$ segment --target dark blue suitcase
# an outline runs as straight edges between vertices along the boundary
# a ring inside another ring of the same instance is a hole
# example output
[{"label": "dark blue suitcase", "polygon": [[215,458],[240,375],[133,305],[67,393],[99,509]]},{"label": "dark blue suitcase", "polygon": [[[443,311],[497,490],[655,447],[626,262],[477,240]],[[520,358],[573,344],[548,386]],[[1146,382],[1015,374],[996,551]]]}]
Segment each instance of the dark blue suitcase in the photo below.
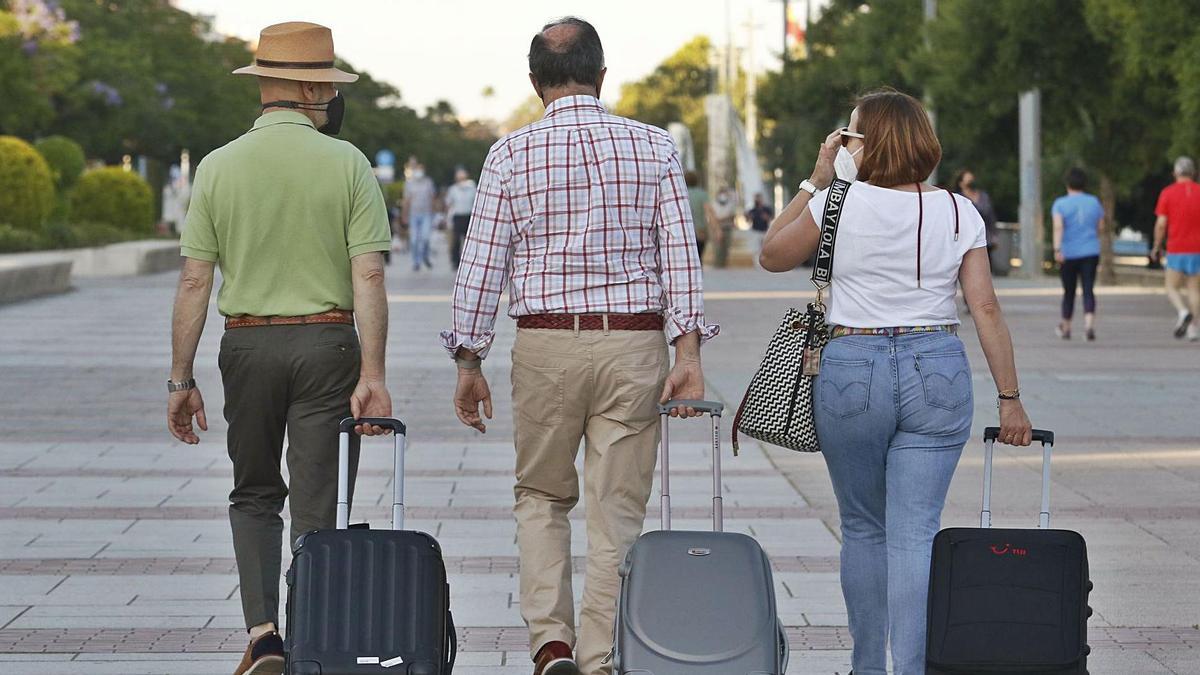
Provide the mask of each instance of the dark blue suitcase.
[{"label": "dark blue suitcase", "polygon": [[403,496],[405,425],[396,419],[370,419],[359,420],[393,429],[395,440],[395,472],[393,488],[392,531],[349,528],[348,470],[349,436],[356,421],[345,419],[340,425],[337,529],[309,532],[298,539],[287,578],[288,591],[286,636],[287,672],[291,675],[353,675],[379,673],[394,675],[451,675],[458,647],[449,605],[449,588],[439,543],[426,533],[402,530],[404,522]]},{"label": "dark blue suitcase", "polygon": [[1050,465],[1054,433],[1035,429],[1034,440],[1043,443],[1042,504],[1038,529],[992,529],[990,504],[993,445],[1000,429],[992,427],[985,430],[984,494],[980,528],[946,528],[937,534],[933,544],[928,605],[927,675],[1087,675],[1086,621],[1092,612],[1087,602],[1091,587],[1085,539],[1075,531],[1049,529]]}]

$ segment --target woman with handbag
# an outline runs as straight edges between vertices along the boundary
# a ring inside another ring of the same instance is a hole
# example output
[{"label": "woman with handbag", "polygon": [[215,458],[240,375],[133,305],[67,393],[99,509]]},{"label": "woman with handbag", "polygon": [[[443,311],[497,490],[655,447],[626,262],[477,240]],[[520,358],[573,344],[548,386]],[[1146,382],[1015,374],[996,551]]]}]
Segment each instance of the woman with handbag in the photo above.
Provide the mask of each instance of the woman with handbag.
[{"label": "woman with handbag", "polygon": [[972,376],[963,345],[957,336],[956,288],[961,284],[997,389],[1002,443],[1029,445],[1032,427],[1020,401],[1011,339],[992,285],[984,223],[967,199],[921,183],[940,162],[941,149],[922,104],[910,96],[886,89],[859,98],[847,128],[832,132],[821,147],[813,175],[769,228],[760,257],[761,266],[772,272],[790,271],[815,254],[832,258],[826,283],[830,294],[828,344],[805,350],[804,373],[813,374],[812,407],[817,437],[828,467],[839,507],[843,540],[841,575],[853,644],[853,668],[856,675],[886,675],[886,651],[889,639],[895,675],[925,673],[926,604],[932,540],[938,529],[947,491],[973,422]]}]

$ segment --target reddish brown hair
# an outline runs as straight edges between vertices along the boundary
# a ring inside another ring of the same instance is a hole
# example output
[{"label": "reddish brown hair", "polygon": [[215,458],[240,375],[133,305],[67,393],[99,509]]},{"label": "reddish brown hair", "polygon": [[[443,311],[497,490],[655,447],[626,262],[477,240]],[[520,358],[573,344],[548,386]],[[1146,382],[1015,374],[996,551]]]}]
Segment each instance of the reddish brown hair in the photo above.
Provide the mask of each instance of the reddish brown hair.
[{"label": "reddish brown hair", "polygon": [[857,178],[884,187],[922,182],[930,175],[941,159],[941,147],[926,111],[921,103],[912,96],[890,89],[871,91],[856,100],[858,132],[864,134],[864,148]]}]

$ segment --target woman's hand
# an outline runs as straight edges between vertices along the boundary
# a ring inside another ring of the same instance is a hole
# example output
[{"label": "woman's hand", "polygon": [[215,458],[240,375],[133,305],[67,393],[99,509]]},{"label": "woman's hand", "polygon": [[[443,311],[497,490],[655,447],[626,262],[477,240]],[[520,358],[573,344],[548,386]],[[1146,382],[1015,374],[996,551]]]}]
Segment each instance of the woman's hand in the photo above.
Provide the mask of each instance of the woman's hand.
[{"label": "woman's hand", "polygon": [[1025,446],[1030,445],[1032,438],[1032,425],[1019,399],[1001,399],[999,403],[1000,411],[1000,432],[998,438],[999,442],[1010,445]]},{"label": "woman's hand", "polygon": [[839,129],[831,133],[820,146],[818,155],[812,176],[808,179],[819,189],[824,189],[830,186],[836,176],[834,166],[834,159],[841,144],[841,130]]}]

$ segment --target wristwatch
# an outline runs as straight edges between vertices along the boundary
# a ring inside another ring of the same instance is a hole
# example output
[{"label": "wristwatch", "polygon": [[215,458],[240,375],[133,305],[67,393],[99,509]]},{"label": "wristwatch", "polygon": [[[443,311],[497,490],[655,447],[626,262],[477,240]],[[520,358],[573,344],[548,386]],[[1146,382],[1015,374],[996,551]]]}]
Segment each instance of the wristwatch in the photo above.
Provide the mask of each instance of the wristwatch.
[{"label": "wristwatch", "polygon": [[475,359],[470,359],[455,357],[455,362],[459,368],[466,370],[480,370],[482,365],[482,359],[477,358]]},{"label": "wristwatch", "polygon": [[194,389],[196,386],[196,382],[194,378],[189,378],[189,379],[178,382],[168,379],[167,384],[167,389],[169,393],[172,393]]},{"label": "wristwatch", "polygon": [[818,189],[810,180],[806,179],[799,184],[798,189],[809,193],[809,194],[814,196]]}]

